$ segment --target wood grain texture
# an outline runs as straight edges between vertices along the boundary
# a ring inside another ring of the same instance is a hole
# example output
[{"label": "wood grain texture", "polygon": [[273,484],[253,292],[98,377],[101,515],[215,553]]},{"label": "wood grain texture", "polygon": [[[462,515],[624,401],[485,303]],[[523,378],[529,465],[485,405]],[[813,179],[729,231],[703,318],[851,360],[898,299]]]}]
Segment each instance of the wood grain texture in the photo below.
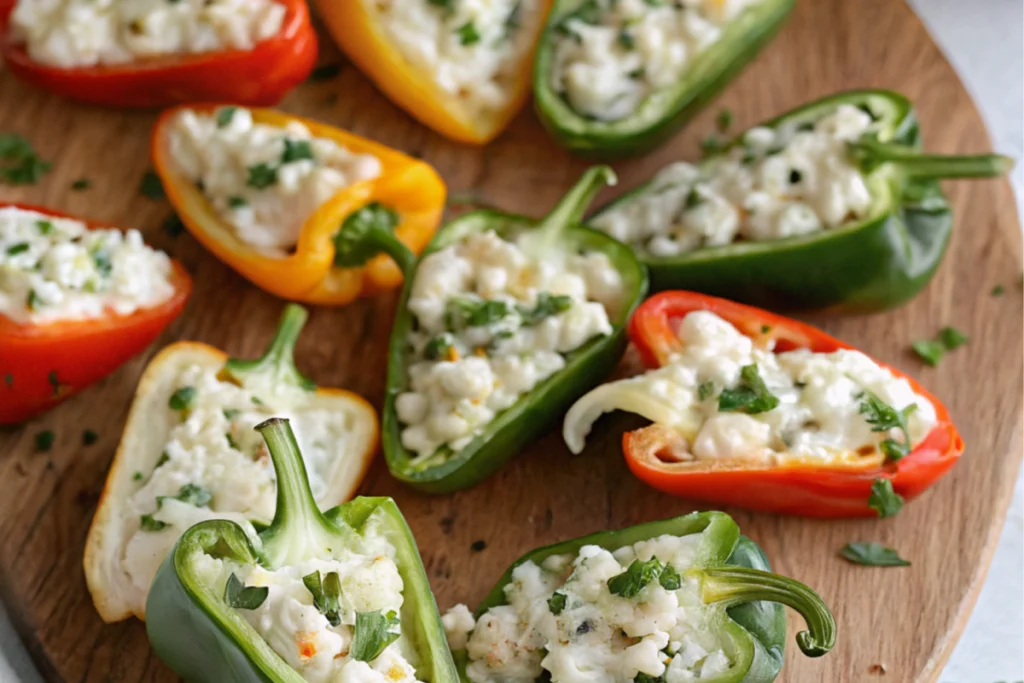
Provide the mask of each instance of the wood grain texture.
[{"label": "wood grain texture", "polygon": [[[950,476],[892,520],[823,522],[731,511],[744,531],[764,546],[778,571],[802,579],[820,591],[837,616],[840,641],[830,657],[805,660],[790,640],[782,682],[934,681],[967,620],[994,550],[1020,461],[1022,430],[1021,238],[1010,188],[1004,181],[947,184],[958,220],[950,250],[936,277],[919,297],[899,310],[873,316],[813,321],[865,351],[914,374],[948,405],[967,442],[967,452]],[[26,189],[0,188],[0,199],[37,202],[76,214],[143,230],[150,242],[180,258],[195,277],[195,291],[185,313],[149,351],[61,407],[19,428],[0,431],[0,594],[44,675],[52,681],[75,683],[169,682],[175,677],[151,654],[139,621],[104,626],[92,608],[80,565],[86,531],[141,370],[157,348],[178,338],[204,341],[238,355],[255,355],[269,338],[282,304],[256,289],[204,251],[187,233],[173,238],[159,228],[170,209],[135,190],[148,163],[148,135],[155,115],[80,107],[18,83],[7,73],[0,73],[0,130],[26,134],[55,166],[40,185]],[[395,496],[416,535],[440,605],[477,602],[510,562],[529,548],[586,533],[689,512],[692,504],[654,492],[630,476],[619,451],[620,422],[604,420],[583,456],[571,458],[556,433],[549,434],[487,483],[448,497],[419,496],[394,482],[379,459],[365,483],[363,492]],[[987,150],[990,144],[978,114],[950,67],[907,6],[887,0],[804,0],[774,44],[686,131],[650,156],[616,165],[626,190],[672,159],[696,157],[700,137],[712,130],[716,108],[731,107],[738,128],[839,89],[882,86],[904,92],[917,104],[928,149],[945,152]],[[335,81],[303,85],[284,102],[283,109],[333,123],[420,156],[436,166],[454,191],[472,189],[487,203],[536,216],[553,204],[586,165],[557,149],[528,110],[496,142],[482,149],[453,144],[424,128],[385,99],[346,62]],[[357,390],[381,405],[386,343],[395,297],[384,296],[340,309],[316,309],[298,345],[299,366],[319,383]],[[924,367],[907,353],[908,343],[953,322],[972,339],[935,369]],[[895,547],[914,564],[905,569],[856,568],[835,557],[839,547],[853,540],[876,540]],[[58,440],[50,453],[33,453],[33,436],[42,429],[55,429]],[[92,190],[71,193],[68,186],[80,176],[93,180]],[[83,428],[97,429],[101,439],[87,448],[80,442]],[[340,59],[325,39],[322,61]],[[995,284],[1006,286],[1004,297],[988,296]],[[791,636],[803,625],[791,614]],[[481,552],[470,549],[478,539],[488,544]]]}]

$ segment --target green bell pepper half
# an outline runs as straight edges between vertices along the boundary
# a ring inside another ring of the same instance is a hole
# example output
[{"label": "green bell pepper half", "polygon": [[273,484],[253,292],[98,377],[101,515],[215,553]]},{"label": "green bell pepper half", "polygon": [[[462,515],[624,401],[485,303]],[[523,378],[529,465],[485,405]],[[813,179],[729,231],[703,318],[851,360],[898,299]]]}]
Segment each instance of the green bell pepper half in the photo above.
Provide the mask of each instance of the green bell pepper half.
[{"label": "green bell pepper half", "polygon": [[364,221],[350,226],[336,243],[344,247],[343,259],[355,254],[364,259],[382,250],[404,268],[405,282],[391,336],[383,418],[382,441],[387,464],[394,477],[418,489],[432,493],[445,493],[470,487],[496,472],[501,466],[539,436],[583,393],[600,383],[616,365],[626,345],[625,323],[647,291],[647,273],[630,248],[603,234],[579,224],[586,207],[603,185],[616,182],[614,174],[609,167],[591,167],[545,219],[539,220],[492,210],[473,211],[443,225],[420,256],[421,260],[474,234],[492,230],[505,239],[524,233],[534,236],[528,240],[531,253],[542,254],[553,248],[604,252],[622,276],[624,288],[618,309],[611,316],[613,334],[593,339],[567,355],[565,367],[539,384],[496,417],[468,445],[455,454],[445,447],[420,462],[401,445],[401,425],[396,415],[395,400],[408,384],[408,337],[413,328],[413,316],[406,308],[419,261],[412,262],[404,248],[382,226],[382,221]]},{"label": "green bell pepper half", "polygon": [[617,158],[644,153],[661,144],[705,106],[747,65],[781,28],[795,4],[795,0],[765,0],[745,10],[723,30],[720,39],[697,56],[687,68],[686,75],[673,86],[649,94],[629,117],[613,121],[600,121],[576,112],[552,86],[557,41],[567,39],[562,28],[565,21],[588,10],[596,0],[558,0],[553,6],[535,52],[533,81],[536,111],[543,125],[560,145],[577,154],[590,157]]},{"label": "green bell pepper half", "polygon": [[[761,124],[773,128],[815,121],[843,103],[864,108],[878,121],[878,135],[850,145],[850,154],[865,175],[875,203],[866,218],[850,225],[794,237],[763,241],[744,241],[663,257],[640,252],[639,258],[648,265],[653,291],[680,289],[701,292],[775,310],[811,310],[847,314],[871,312],[896,306],[915,296],[933,276],[946,251],[953,225],[953,213],[937,180],[944,178],[991,177],[1007,173],[1013,161],[998,155],[960,156],[931,155],[920,152],[920,129],[910,101],[898,93],[879,90],[848,91],[818,100]],[[643,197],[650,183],[637,187],[597,211],[589,220]],[[742,144],[742,133],[720,153]]]},{"label": "green bell pepper half", "polygon": [[[605,531],[536,549],[521,557],[508,568],[474,613],[477,619],[493,607],[508,604],[505,589],[512,581],[512,571],[529,560],[539,565],[550,556],[567,554],[575,556],[584,545],[595,545],[610,551],[663,535],[684,536],[696,533],[704,533],[704,545],[694,565],[683,572],[684,576],[694,578],[699,582],[701,598],[712,612],[708,625],[727,635],[725,652],[735,664],[727,671],[711,679],[707,683],[769,683],[775,680],[782,668],[786,630],[786,618],[783,605],[791,606],[805,618],[808,629],[797,634],[797,645],[806,656],[817,657],[828,653],[835,646],[836,626],[832,614],[817,593],[798,581],[772,573],[763,549],[743,535],[734,520],[724,512],[708,511],[642,524],[615,531]],[[465,651],[456,651],[454,657],[464,682],[468,658]]]},{"label": "green bell pepper half", "polygon": [[224,587],[209,586],[197,569],[197,559],[204,554],[244,564],[257,564],[270,569],[330,555],[330,549],[352,544],[373,513],[381,511],[386,538],[396,550],[396,562],[404,584],[401,614],[402,631],[418,654],[417,677],[430,683],[454,683],[458,678],[429,583],[414,538],[393,499],[361,497],[322,513],[316,506],[299,449],[287,420],[275,417],[255,427],[264,435],[277,476],[277,505],[273,522],[259,534],[228,520],[203,521],[187,530],[158,571],[147,600],[147,635],[156,654],[189,683],[303,683],[304,678],[287,664],[224,599]]}]

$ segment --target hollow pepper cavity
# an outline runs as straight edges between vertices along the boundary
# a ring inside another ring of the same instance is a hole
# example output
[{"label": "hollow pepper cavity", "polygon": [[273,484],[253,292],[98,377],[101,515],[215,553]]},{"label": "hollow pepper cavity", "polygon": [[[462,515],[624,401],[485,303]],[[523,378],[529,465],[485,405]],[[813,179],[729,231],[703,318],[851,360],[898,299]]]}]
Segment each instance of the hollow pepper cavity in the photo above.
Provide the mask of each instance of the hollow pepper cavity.
[{"label": "hollow pepper cavity", "polygon": [[[947,178],[989,177],[1005,173],[1013,162],[997,155],[943,156],[922,153],[919,126],[910,102],[899,93],[877,90],[843,92],[811,103],[762,124],[766,128],[799,130],[845,104],[863,109],[874,119],[873,131],[848,146],[850,158],[863,174],[872,198],[866,217],[838,227],[797,236],[763,241],[740,241],[721,246],[701,247],[678,255],[658,256],[639,246],[640,258],[648,266],[653,290],[682,289],[697,291],[774,309],[822,310],[834,313],[864,313],[892,307],[908,301],[932,278],[944,255],[953,225],[953,214],[938,181]],[[633,189],[597,211],[587,222],[592,222],[613,211],[624,208],[654,191],[649,183]],[[745,150],[743,134],[698,166],[698,173],[737,146]]]},{"label": "hollow pepper cavity", "polygon": [[[168,142],[170,124],[182,107],[165,111],[154,128],[151,153],[168,198],[189,231],[216,256],[260,288],[285,299],[323,305],[343,305],[359,298],[398,287],[403,277],[399,268],[385,256],[367,259],[355,267],[336,253],[336,241],[344,225],[361,220],[359,211],[368,204],[385,207],[386,228],[404,247],[418,253],[430,240],[443,212],[446,189],[441,179],[429,165],[380,144],[327,125],[265,109],[250,109],[254,122],[283,128],[290,122],[300,122],[315,136],[330,139],[353,153],[374,155],[381,163],[381,174],[374,179],[358,182],[343,189],[318,208],[303,226],[294,251],[281,257],[268,254],[242,241],[219,215],[200,189],[177,172]],[[188,108],[208,113],[218,109],[217,104]]]},{"label": "hollow pepper cavity", "polygon": [[[656,423],[623,435],[623,449],[628,466],[639,479],[656,488],[677,496],[760,511],[818,517],[876,516],[877,512],[868,505],[874,483],[887,479],[897,495],[909,500],[921,494],[951,469],[963,452],[964,444],[945,406],[910,377],[889,366],[878,363],[896,377],[906,380],[914,392],[935,406],[936,424],[918,444],[895,459],[876,452],[869,457],[833,463],[802,460],[780,463],[691,461],[676,456],[680,437],[670,425]],[[641,305],[630,322],[629,335],[648,369],[668,365],[684,346],[676,332],[684,316],[695,311],[712,311],[761,346],[771,344],[774,353],[806,348],[818,354],[854,348],[809,325],[762,310],[697,293],[673,291],[656,294]],[[674,408],[649,392],[641,390],[623,394],[612,384],[600,388],[580,401],[567,415],[563,433],[572,450],[579,452],[592,422],[602,413],[618,407],[656,419],[668,415]]]},{"label": "hollow pepper cavity", "polygon": [[[414,651],[417,678],[432,683],[455,683],[458,678],[416,543],[399,509],[390,498],[358,498],[322,513],[313,498],[303,462],[287,420],[274,418],[256,427],[266,441],[278,477],[277,507],[273,522],[257,535],[230,521],[206,521],[188,529],[159,570],[147,600],[147,634],[156,654],[189,683],[299,683],[304,680],[236,610],[262,589],[232,584],[233,572],[226,584],[212,577],[206,566],[211,558],[224,561],[236,568],[259,567],[270,570],[331,557],[342,549],[358,547],[359,539],[373,520],[374,528],[391,543],[402,584],[402,605],[397,615],[357,614],[349,655],[363,662],[370,658],[364,652],[378,649],[361,643],[362,620],[381,629],[366,628],[367,639],[386,644],[394,640],[396,623]],[[315,604],[329,619],[352,607],[346,603],[334,604],[333,616],[329,610],[331,573],[316,585]],[[243,608],[254,609],[252,601]]]}]

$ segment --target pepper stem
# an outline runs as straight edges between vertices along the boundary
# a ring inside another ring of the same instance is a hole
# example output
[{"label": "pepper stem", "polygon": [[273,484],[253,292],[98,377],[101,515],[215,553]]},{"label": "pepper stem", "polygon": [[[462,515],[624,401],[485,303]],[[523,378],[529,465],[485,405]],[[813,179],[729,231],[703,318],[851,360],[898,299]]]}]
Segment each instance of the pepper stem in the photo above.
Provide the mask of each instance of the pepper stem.
[{"label": "pepper stem", "polygon": [[378,202],[372,202],[347,216],[333,239],[335,245],[334,266],[342,268],[359,267],[378,254],[382,252],[392,258],[406,276],[410,274],[416,260],[416,255],[396,236],[394,231],[400,221],[398,212]]},{"label": "pepper stem", "polygon": [[993,177],[1004,175],[1012,169],[1014,162],[1011,158],[1001,155],[990,154],[978,155],[944,155],[922,154],[919,150],[907,146],[883,143],[876,140],[863,140],[849,145],[850,151],[856,163],[866,172],[870,172],[882,164],[889,163],[901,169],[907,176],[918,179],[939,179]]},{"label": "pepper stem", "polygon": [[590,167],[580,179],[559,202],[549,214],[538,223],[536,230],[530,233],[537,236],[535,252],[540,254],[547,253],[559,240],[563,230],[582,221],[584,212],[598,192],[606,185],[616,185],[617,178],[613,170],[608,165]]},{"label": "pepper stem", "polygon": [[713,568],[688,570],[686,574],[700,581],[701,596],[705,604],[717,603],[729,607],[749,602],[761,600],[784,604],[798,611],[807,623],[808,629],[797,634],[797,644],[807,657],[819,657],[829,652],[835,646],[836,628],[833,616],[818,594],[807,586],[793,579],[757,569],[742,567],[719,567]]},{"label": "pepper stem", "polygon": [[295,364],[294,350],[297,339],[308,317],[307,310],[296,304],[288,304],[285,308],[275,335],[263,356],[255,360],[247,360],[231,358],[224,364],[224,371],[229,377],[242,384],[251,383],[257,378],[272,388],[279,384],[289,385],[310,391],[315,390],[315,384],[299,372]]}]

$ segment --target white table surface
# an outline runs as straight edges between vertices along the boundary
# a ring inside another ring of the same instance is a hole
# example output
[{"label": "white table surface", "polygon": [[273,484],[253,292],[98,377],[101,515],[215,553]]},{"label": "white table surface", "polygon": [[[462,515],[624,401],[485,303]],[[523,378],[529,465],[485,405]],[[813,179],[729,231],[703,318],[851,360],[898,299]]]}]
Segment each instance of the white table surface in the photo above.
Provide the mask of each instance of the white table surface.
[{"label": "white table surface", "polygon": [[[1019,160],[1011,178],[1020,211],[1024,194],[1024,3],[1019,0],[909,0],[945,52],[976,102],[990,131],[995,150]],[[941,683],[989,683],[1024,681],[1024,524],[1024,475],[1023,471],[1016,483],[1015,496],[987,579],[965,632],[940,679]],[[0,683],[42,683],[38,675],[0,605]]]}]

